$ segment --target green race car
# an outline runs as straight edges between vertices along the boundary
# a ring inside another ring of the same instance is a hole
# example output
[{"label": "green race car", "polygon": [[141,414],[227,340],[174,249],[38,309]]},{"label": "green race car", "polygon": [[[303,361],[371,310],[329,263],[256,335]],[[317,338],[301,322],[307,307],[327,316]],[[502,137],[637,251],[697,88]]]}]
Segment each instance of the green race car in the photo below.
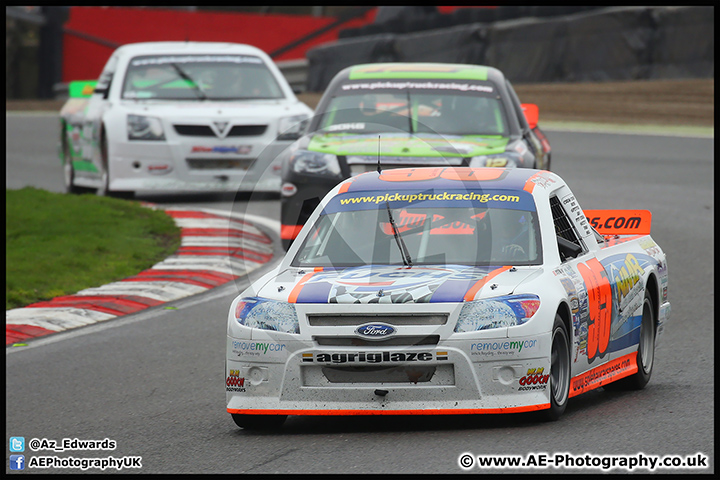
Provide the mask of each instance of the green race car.
[{"label": "green race car", "polygon": [[487,66],[433,63],[386,63],[358,65],[346,68],[334,77],[319,102],[306,134],[283,153],[281,199],[281,236],[284,248],[288,248],[320,200],[340,181],[351,176],[379,169],[437,166],[504,167],[532,168],[550,170],[551,149],[546,137],[537,125],[538,108],[531,104],[521,104],[511,84],[499,70]]}]

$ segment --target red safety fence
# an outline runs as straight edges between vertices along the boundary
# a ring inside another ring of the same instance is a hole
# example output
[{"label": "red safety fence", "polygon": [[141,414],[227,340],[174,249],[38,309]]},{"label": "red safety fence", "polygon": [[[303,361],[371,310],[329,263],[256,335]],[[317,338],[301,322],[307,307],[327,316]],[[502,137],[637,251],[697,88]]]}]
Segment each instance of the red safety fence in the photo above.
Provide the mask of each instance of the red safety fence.
[{"label": "red safety fence", "polygon": [[[114,48],[122,44],[149,41],[212,41],[250,44],[270,54],[333,24],[338,19],[330,16],[288,15],[275,14],[267,15],[248,13],[193,11],[135,7],[71,7],[68,20],[64,25],[65,33],[63,40],[63,82],[97,78]],[[337,40],[339,29],[361,26],[373,21],[376,9],[372,9],[359,18],[353,19],[311,38],[273,58],[277,61],[300,59],[305,58],[305,52],[318,45]]]}]

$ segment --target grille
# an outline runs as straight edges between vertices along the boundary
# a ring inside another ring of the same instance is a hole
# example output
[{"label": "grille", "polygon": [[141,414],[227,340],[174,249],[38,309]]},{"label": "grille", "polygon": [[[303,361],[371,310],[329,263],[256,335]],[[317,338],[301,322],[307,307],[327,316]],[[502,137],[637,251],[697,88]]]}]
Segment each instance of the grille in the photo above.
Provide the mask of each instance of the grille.
[{"label": "grille", "polygon": [[350,346],[373,347],[404,346],[434,346],[439,343],[440,335],[429,335],[427,336],[393,336],[386,339],[371,340],[355,337],[329,336],[317,336],[313,337],[314,341],[320,346]]},{"label": "grille", "polygon": [[425,387],[440,386],[451,386],[456,384],[454,364],[437,364],[433,365],[415,364],[402,364],[397,365],[325,365],[305,366],[301,368],[301,381],[303,386],[316,387],[371,385],[376,387],[384,385],[408,385],[422,383]]},{"label": "grille", "polygon": [[[393,161],[380,157],[381,169],[386,170],[400,168],[416,168],[432,166],[444,166],[448,165],[469,166],[469,160],[465,158],[441,158],[419,159],[410,158],[407,163],[391,163]],[[351,174],[355,175],[366,172],[377,171],[377,159],[372,159],[374,160],[363,163],[348,161]],[[414,162],[412,160],[420,160]]]},{"label": "grille", "polygon": [[264,134],[267,128],[267,125],[237,125],[233,126],[228,134],[228,137],[243,136],[259,136]]},{"label": "grille", "polygon": [[212,129],[208,126],[202,125],[174,125],[175,130],[179,135],[188,136],[195,136],[214,137],[216,136]]},{"label": "grille", "polygon": [[361,366],[359,367],[323,367],[322,372],[326,379],[331,383],[425,383],[430,381],[435,374],[436,366],[405,366],[389,367]]},{"label": "grille", "polygon": [[416,325],[420,326],[429,325],[443,325],[447,323],[448,316],[443,314],[427,315],[311,315],[307,316],[309,325],[314,326],[359,326],[367,323],[378,322],[396,326],[401,325]]},{"label": "grille", "polygon": [[188,158],[186,160],[190,169],[195,170],[224,170],[231,169],[246,170],[251,166],[255,159],[223,159],[201,158]]},{"label": "grille", "polygon": [[[216,135],[209,125],[174,125],[174,128],[178,135],[187,136],[216,137]],[[268,125],[237,125],[232,127],[226,137],[258,136],[263,135],[267,129]]]}]

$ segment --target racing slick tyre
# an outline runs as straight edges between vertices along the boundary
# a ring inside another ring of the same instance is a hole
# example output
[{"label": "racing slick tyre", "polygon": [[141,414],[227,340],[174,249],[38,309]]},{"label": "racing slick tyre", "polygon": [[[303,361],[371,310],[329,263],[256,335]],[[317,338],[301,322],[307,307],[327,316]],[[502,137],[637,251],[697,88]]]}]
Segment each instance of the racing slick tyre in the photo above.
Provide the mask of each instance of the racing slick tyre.
[{"label": "racing slick tyre", "polygon": [[97,189],[96,194],[99,196],[106,196],[129,199],[134,197],[134,192],[130,191],[109,191],[109,160],[107,139],[104,131],[101,138],[101,157],[102,161],[101,182],[101,186]]},{"label": "racing slick tyre", "polygon": [[231,414],[233,420],[237,426],[244,429],[261,430],[267,430],[280,428],[284,423],[287,418],[287,415],[259,415],[237,414]]},{"label": "racing slick tyre", "polygon": [[551,360],[549,386],[550,392],[550,409],[542,411],[542,418],[546,421],[554,421],[558,420],[565,410],[568,403],[571,373],[571,363],[568,330],[559,314],[556,314],[552,332]]},{"label": "racing slick tyre", "polygon": [[604,389],[611,391],[626,390],[639,390],[644,388],[649,381],[651,376],[654,362],[656,331],[653,303],[649,291],[646,290],[643,304],[642,319],[640,329],[640,339],[638,347],[637,357],[638,371],[633,375],[609,384],[604,385]]}]

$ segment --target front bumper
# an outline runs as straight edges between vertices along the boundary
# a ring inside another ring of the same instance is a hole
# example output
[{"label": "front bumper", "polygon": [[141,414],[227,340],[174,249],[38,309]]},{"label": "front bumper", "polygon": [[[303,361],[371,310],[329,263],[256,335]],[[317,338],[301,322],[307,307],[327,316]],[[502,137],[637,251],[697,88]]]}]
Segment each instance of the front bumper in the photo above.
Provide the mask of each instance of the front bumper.
[{"label": "front bumper", "polygon": [[198,192],[259,191],[280,192],[281,153],[290,145],[291,141],[274,141],[268,144],[257,140],[249,141],[234,139],[194,139],[190,141],[145,142],[128,141],[111,143],[109,163],[110,174],[109,189],[115,191],[149,191],[172,192],[183,191]]},{"label": "front bumper", "polygon": [[296,335],[252,329],[252,339],[227,337],[226,388],[227,412],[234,414],[322,415],[438,414],[511,413],[546,409],[550,407],[548,382],[550,341],[549,333],[531,337],[508,338],[497,334],[505,333],[503,328],[492,337],[485,332],[463,334],[462,340],[445,339],[434,345],[400,346],[359,346],[321,346],[313,339],[301,340],[293,339]]}]

